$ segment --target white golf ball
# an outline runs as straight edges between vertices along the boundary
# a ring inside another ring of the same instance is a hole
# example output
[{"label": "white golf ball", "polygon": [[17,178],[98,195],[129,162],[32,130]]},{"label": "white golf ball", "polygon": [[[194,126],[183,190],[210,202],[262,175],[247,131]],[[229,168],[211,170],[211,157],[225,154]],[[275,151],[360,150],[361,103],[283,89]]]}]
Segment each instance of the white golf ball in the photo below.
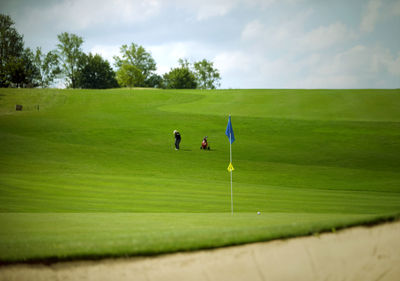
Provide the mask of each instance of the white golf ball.
[{"label": "white golf ball", "polygon": [[257,215],[260,215],[262,213],[259,211],[258,210]]}]

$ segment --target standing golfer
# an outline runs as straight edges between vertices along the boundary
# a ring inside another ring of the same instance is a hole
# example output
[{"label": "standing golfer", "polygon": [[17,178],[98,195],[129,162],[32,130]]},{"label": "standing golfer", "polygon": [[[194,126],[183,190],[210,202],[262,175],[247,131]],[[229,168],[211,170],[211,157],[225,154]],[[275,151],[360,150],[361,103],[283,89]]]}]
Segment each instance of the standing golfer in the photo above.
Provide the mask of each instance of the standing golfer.
[{"label": "standing golfer", "polygon": [[176,130],[174,130],[173,133],[175,137],[175,150],[179,150],[179,146],[181,139],[181,137],[180,133]]}]

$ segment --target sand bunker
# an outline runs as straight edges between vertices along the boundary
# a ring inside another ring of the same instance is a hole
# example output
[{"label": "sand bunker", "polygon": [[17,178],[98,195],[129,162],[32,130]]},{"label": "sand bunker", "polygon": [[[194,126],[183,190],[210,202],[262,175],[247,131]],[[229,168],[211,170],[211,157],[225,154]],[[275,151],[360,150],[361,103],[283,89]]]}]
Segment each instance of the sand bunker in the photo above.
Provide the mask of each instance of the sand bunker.
[{"label": "sand bunker", "polygon": [[138,258],[57,263],[50,265],[13,265],[0,267],[0,280],[94,280],[98,281],[105,280],[174,280],[214,280],[223,281],[244,280],[248,281],[257,280],[388,280],[400,281],[400,221],[392,223],[388,223],[372,227],[355,227],[335,233],[328,233],[317,236],[250,244],[241,246],[187,253],[181,253],[149,258]]}]

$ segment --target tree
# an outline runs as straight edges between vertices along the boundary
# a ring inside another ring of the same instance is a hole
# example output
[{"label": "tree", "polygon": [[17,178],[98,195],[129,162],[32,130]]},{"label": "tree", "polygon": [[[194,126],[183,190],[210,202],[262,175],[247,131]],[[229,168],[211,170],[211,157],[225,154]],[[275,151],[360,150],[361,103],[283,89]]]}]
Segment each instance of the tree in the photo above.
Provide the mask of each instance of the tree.
[{"label": "tree", "polygon": [[23,53],[22,58],[23,67],[24,71],[24,80],[22,85],[19,86],[24,87],[36,87],[39,85],[40,75],[40,71],[38,67],[34,64],[35,57],[34,53],[29,49],[31,48],[26,48]]},{"label": "tree", "polygon": [[56,51],[50,51],[46,54],[42,53],[41,47],[37,47],[34,59],[34,63],[38,70],[38,85],[43,88],[47,88],[61,72],[59,65],[59,59]]},{"label": "tree", "polygon": [[163,80],[162,76],[161,76],[157,74],[153,74],[145,81],[145,85],[146,87],[157,88],[163,88]]},{"label": "tree", "polygon": [[135,66],[128,63],[125,63],[121,65],[121,67],[116,71],[117,80],[120,86],[125,87],[129,87],[140,86],[143,81],[144,81],[143,76],[140,69],[139,69]]},{"label": "tree", "polygon": [[10,57],[5,68],[5,77],[4,86],[7,87],[22,87],[25,83],[25,75],[24,62],[22,58],[23,57],[12,57],[11,59]]},{"label": "tree", "polygon": [[202,61],[196,62],[194,64],[195,73],[198,86],[198,88],[203,89],[214,89],[219,86],[220,86],[220,75],[218,71],[218,70],[213,67],[213,62],[203,59]]},{"label": "tree", "polygon": [[32,51],[28,48],[23,51],[20,57],[15,58],[15,57],[11,58],[8,62],[6,69],[9,85],[7,86],[16,87],[34,87],[38,86],[39,74],[39,69],[35,66],[34,61],[34,55]]},{"label": "tree", "polygon": [[[0,14],[0,87],[7,87],[12,86],[12,83],[16,83],[11,79],[21,76],[16,73],[22,73],[22,56],[24,51],[24,47],[23,38],[17,31],[14,27],[14,23],[9,15]],[[14,71],[11,74],[10,71]]]},{"label": "tree", "polygon": [[58,35],[59,44],[57,44],[59,56],[62,66],[62,72],[66,75],[67,81],[67,86],[75,89],[78,85],[79,63],[83,54],[81,47],[83,43],[83,38],[78,36],[74,34],[70,34],[65,32]]},{"label": "tree", "polygon": [[197,86],[196,78],[194,73],[190,70],[189,65],[186,60],[179,60],[180,66],[181,67],[171,69],[168,73],[164,74],[164,81],[165,85],[164,86],[169,89],[195,89]]},{"label": "tree", "polygon": [[111,67],[108,61],[103,59],[99,54],[92,55],[90,52],[89,55],[83,55],[81,61],[80,66],[80,70],[78,76],[78,85],[82,88],[99,89],[114,88],[118,87],[118,83],[115,77],[115,73]]},{"label": "tree", "polygon": [[120,49],[122,56],[120,57],[114,55],[115,65],[118,68],[117,73],[117,78],[121,86],[125,86],[134,87],[132,86],[141,87],[146,86],[146,82],[153,74],[156,69],[156,64],[150,53],[149,53],[141,46],[133,43],[128,47],[127,45],[123,45]]}]

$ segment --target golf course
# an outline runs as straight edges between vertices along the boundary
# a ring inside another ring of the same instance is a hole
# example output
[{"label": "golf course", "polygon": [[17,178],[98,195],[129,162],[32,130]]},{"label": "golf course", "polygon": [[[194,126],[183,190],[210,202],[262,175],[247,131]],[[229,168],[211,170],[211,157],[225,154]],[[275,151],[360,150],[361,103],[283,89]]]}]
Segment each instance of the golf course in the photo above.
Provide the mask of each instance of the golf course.
[{"label": "golf course", "polygon": [[[169,90],[138,88],[126,88],[105,90],[53,89],[2,89],[0,94],[0,263],[56,261],[156,255],[160,254],[213,248],[335,231],[346,227],[398,219],[400,215],[400,90]],[[230,174],[227,169],[230,161],[230,144],[225,132],[230,114],[235,138],[232,146],[233,214],[231,208]],[[182,137],[179,151],[174,148],[173,130],[178,130]],[[201,141],[207,135],[211,150],[200,150]],[[16,105],[23,105],[22,111],[16,111]]]}]

